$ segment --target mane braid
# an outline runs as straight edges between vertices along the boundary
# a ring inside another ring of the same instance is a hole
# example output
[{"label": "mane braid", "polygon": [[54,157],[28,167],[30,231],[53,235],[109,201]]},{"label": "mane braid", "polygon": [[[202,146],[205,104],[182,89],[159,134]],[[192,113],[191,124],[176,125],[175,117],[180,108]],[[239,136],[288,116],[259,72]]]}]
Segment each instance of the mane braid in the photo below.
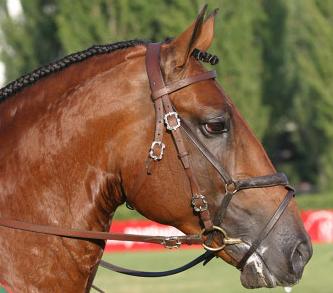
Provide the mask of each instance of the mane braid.
[{"label": "mane braid", "polygon": [[117,43],[102,45],[95,45],[85,50],[71,54],[57,61],[51,63],[45,66],[43,66],[35,70],[30,73],[24,75],[0,89],[0,102],[13,95],[28,86],[33,84],[42,78],[48,76],[53,73],[60,71],[65,68],[72,64],[80,62],[85,60],[93,56],[97,55],[110,53],[117,50],[132,47],[139,45],[146,45],[149,41],[141,40],[128,40],[130,41],[115,42]]}]

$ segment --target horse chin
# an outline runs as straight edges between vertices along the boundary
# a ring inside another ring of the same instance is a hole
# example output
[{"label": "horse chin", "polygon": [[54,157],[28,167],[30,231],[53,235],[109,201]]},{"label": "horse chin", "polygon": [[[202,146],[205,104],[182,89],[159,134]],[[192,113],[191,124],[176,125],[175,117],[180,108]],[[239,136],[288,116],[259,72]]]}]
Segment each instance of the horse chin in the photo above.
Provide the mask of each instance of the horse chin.
[{"label": "horse chin", "polygon": [[[295,284],[287,283],[279,280],[272,274],[259,253],[255,252],[247,261],[241,272],[240,278],[241,282],[244,287],[249,289],[265,287],[269,288],[273,288],[277,286],[291,286]],[[245,243],[234,245],[229,246],[226,250],[227,253],[238,262],[239,262],[241,258],[246,252],[250,246]]]},{"label": "horse chin", "polygon": [[275,277],[271,273],[262,260],[260,256],[255,253],[248,260],[246,264],[242,269],[240,278],[242,285],[246,288],[258,288],[265,287],[272,288],[278,286],[277,281]]}]

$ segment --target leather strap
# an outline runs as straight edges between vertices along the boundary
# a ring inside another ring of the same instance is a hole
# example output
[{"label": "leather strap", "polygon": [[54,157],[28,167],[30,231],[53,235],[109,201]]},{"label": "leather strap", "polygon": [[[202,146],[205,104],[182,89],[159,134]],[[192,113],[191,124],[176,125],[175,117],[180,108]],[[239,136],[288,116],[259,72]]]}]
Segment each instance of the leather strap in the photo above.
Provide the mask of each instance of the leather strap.
[{"label": "leather strap", "polygon": [[192,84],[195,83],[205,80],[211,79],[215,79],[216,77],[216,72],[217,71],[214,70],[205,72],[192,76],[188,77],[167,85],[162,88],[158,89],[155,89],[152,93],[153,99],[155,100],[164,95],[167,95]]},{"label": "leather strap", "polygon": [[256,188],[261,187],[259,188],[267,187],[278,186],[276,185],[288,186],[289,184],[287,176],[283,173],[279,172],[271,175],[261,176],[260,176],[243,179],[236,181],[235,180],[236,189],[239,190],[252,188]]},{"label": "leather strap", "polygon": [[203,262],[203,266],[204,265],[212,258],[213,254],[212,252],[208,251],[206,251],[206,252],[196,258],[188,263],[178,268],[170,270],[165,271],[153,272],[141,271],[137,270],[129,269],[109,263],[103,260],[101,260],[100,265],[101,266],[107,269],[123,274],[132,276],[143,277],[163,277],[172,275],[180,273],[193,267],[194,266]]},{"label": "leather strap", "polygon": [[[164,117],[164,112],[162,100],[159,99],[154,102],[156,122],[155,125],[155,131],[154,140],[151,147],[150,154],[150,158],[154,160],[160,160],[163,156],[163,149],[166,147],[163,143],[164,123],[163,119]],[[147,55],[146,62],[146,68],[148,76],[156,76],[160,77],[153,80],[149,78],[150,88],[160,88],[164,86],[163,77],[162,77],[160,69],[155,66],[154,62],[155,58],[160,58],[160,52],[159,48],[155,46],[151,46],[150,56]]]},{"label": "leather strap", "polygon": [[72,229],[63,228],[46,225],[40,225],[19,221],[8,219],[0,218],[0,226],[31,232],[65,237],[79,239],[113,240],[124,241],[128,241],[143,242],[159,244],[163,245],[166,247],[178,247],[182,244],[186,244],[190,245],[195,244],[202,244],[202,239],[200,235],[171,236],[173,237],[161,236],[137,235],[131,234],[109,233],[105,232],[91,231]]},{"label": "leather strap", "polygon": [[233,182],[233,181],[231,177],[225,170],[218,160],[197,137],[192,131],[190,127],[187,125],[186,121],[182,119],[181,122],[182,120],[181,126],[187,136],[202,154],[212,165],[223,179],[224,183],[229,183]]},{"label": "leather strap", "polygon": [[280,185],[285,186],[289,186],[288,178],[285,174],[280,172],[270,175],[261,176],[253,177],[248,178],[234,181],[228,173],[216,158],[198,138],[187,124],[185,120],[181,119],[181,126],[184,132],[201,153],[211,164],[215,169],[221,177],[225,184],[230,185],[235,184],[235,192],[243,189],[256,188],[268,187]]},{"label": "leather strap", "polygon": [[277,223],[286,209],[291,199],[293,198],[294,194],[294,190],[290,189],[283,200],[280,204],[278,208],[273,215],[262,231],[260,233],[249,249],[243,257],[236,267],[241,270],[245,265],[250,256],[255,252],[260,245],[261,243],[267,236]]}]

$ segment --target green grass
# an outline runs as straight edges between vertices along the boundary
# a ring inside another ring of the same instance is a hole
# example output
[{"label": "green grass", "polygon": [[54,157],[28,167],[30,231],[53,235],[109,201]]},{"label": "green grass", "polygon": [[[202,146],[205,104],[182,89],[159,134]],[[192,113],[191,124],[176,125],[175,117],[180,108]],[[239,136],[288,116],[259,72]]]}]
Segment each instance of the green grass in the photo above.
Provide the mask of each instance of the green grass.
[{"label": "green grass", "polygon": [[314,194],[311,194],[297,195],[296,198],[300,209],[332,209],[333,207],[333,191],[329,192],[321,193]]},{"label": "green grass", "polygon": [[115,215],[113,219],[113,220],[117,220],[134,219],[145,219],[145,217],[144,217],[136,211],[135,210],[131,210],[126,207],[124,203],[123,205],[117,208]]},{"label": "green grass", "polygon": [[[186,272],[181,273],[177,275],[163,278],[142,278],[126,276],[105,270],[100,267],[94,283],[106,292],[131,293],[155,292],[162,293],[176,292],[183,293],[191,292],[192,293],[201,292],[207,293],[214,292],[240,293],[245,292],[250,293],[284,292],[283,288],[250,290],[243,288],[240,283],[239,276],[239,272],[234,268],[221,261],[216,259],[211,261],[206,267],[198,266]],[[202,251],[196,250],[191,250],[183,251],[152,252],[140,252],[136,253],[130,252],[123,253],[105,254],[104,259],[113,263],[136,269],[151,270],[161,270],[175,267],[179,265],[183,264],[198,255]],[[332,273],[333,271],[333,245],[315,245],[313,257],[304,272],[301,282],[293,288],[293,293],[331,293],[333,285]]]}]

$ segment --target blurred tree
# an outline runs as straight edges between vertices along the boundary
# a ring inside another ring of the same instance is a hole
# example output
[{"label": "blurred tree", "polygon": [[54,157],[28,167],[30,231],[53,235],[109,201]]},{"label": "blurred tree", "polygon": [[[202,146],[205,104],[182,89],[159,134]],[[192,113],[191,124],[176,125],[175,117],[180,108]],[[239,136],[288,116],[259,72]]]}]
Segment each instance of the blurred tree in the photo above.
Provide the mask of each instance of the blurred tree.
[{"label": "blurred tree", "polygon": [[258,137],[262,137],[267,129],[269,109],[263,104],[262,97],[262,84],[261,77],[263,69],[262,54],[263,49],[260,32],[260,25],[265,18],[264,11],[260,1],[251,2],[253,1],[233,0],[235,1],[223,1],[222,4],[217,1],[212,1],[211,7],[216,7],[221,6],[220,14],[216,22],[216,38],[212,48],[213,53],[218,55],[222,60],[217,67],[219,74],[219,79],[228,94],[235,103]]},{"label": "blurred tree", "polygon": [[271,116],[270,125],[273,125],[272,131],[265,136],[271,141],[270,149],[274,145],[285,151],[289,149],[293,154],[283,153],[294,158],[294,173],[299,174],[301,180],[307,180],[322,187],[333,186],[333,84],[329,81],[333,75],[333,7],[332,1],[307,0],[296,0],[292,1],[282,0],[272,1],[266,1],[265,6],[268,17],[268,24],[266,32],[264,56],[265,65],[265,80],[264,87],[265,101],[273,106],[274,111]]},{"label": "blurred tree", "polygon": [[58,10],[55,19],[59,39],[65,52],[66,53],[70,53],[90,47],[94,43],[100,44],[109,41],[109,37],[110,33],[109,28],[109,17],[107,4],[105,0],[94,0],[96,1],[85,0],[75,1],[59,0],[57,2]]},{"label": "blurred tree", "polygon": [[159,41],[168,36],[174,36],[180,33],[196,16],[201,5],[199,0],[186,0],[182,1],[172,0],[155,0],[153,4],[144,0],[107,0],[112,5],[109,5],[113,31],[122,39],[143,38],[155,41]]},{"label": "blurred tree", "polygon": [[292,110],[293,118],[297,126],[295,142],[300,153],[304,158],[305,165],[300,164],[300,170],[307,169],[307,174],[313,178],[319,178],[320,186],[333,186],[333,87],[331,80],[333,73],[333,29],[332,22],[333,14],[332,5],[326,0],[326,8],[324,2],[314,1],[309,0],[303,1],[298,0],[291,2],[286,1],[289,12],[288,25],[290,29],[287,39],[287,58],[289,90],[292,101]]},{"label": "blurred tree", "polygon": [[[59,0],[56,5],[59,5],[59,11],[56,17],[56,21],[59,33],[59,37],[64,47],[66,54],[89,47],[93,43],[108,43],[130,39],[141,38],[153,40],[160,40],[168,36],[177,34],[182,29],[195,17],[199,9],[198,1],[182,1],[158,0],[154,1],[154,5],[144,0],[138,0],[134,1],[126,0],[102,0],[92,1],[88,0],[74,1]],[[169,11],[161,15],[160,11]]]},{"label": "blurred tree", "polygon": [[55,0],[34,0],[36,1],[22,0],[21,2],[24,14],[13,18],[9,16],[7,8],[6,1],[2,0],[0,3],[0,10],[3,12],[0,19],[1,29],[5,43],[2,49],[1,58],[6,67],[6,80],[13,80],[20,75],[27,72],[60,56],[61,52],[61,45],[57,36],[57,28],[54,20],[54,16],[56,12]]}]

